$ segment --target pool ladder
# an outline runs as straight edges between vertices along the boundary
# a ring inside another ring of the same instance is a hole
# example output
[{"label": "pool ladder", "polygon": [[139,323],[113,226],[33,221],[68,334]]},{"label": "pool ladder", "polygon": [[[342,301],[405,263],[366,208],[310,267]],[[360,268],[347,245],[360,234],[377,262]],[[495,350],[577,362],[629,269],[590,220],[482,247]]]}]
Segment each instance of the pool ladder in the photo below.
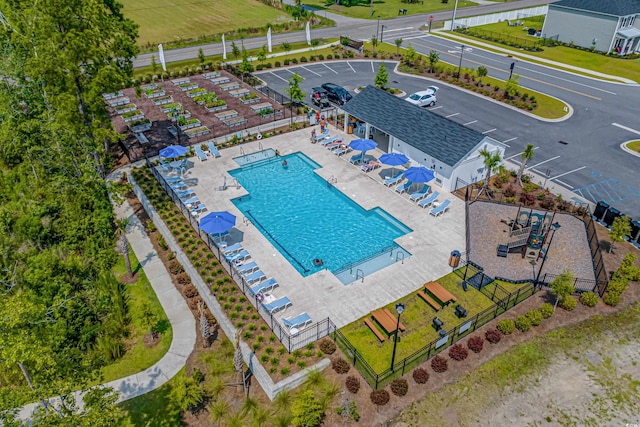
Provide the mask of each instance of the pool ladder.
[{"label": "pool ladder", "polygon": [[[396,253],[396,257],[395,262],[398,262],[398,260],[401,260],[401,264],[404,264],[405,256],[405,255],[403,252],[399,251]],[[393,256],[393,252],[392,251],[390,255]]]},{"label": "pool ladder", "polygon": [[355,279],[357,282],[358,278],[361,278],[361,283],[365,282],[364,281],[364,274],[363,270],[359,269],[356,269],[356,277]]},{"label": "pool ladder", "polygon": [[335,185],[338,181],[337,177],[333,175],[327,180],[327,186],[330,187],[331,185]]},{"label": "pool ladder", "polygon": [[244,147],[240,147],[240,151],[241,155],[244,155],[242,156],[246,155],[243,148]]},{"label": "pool ladder", "polygon": [[243,218],[243,224],[247,226],[251,225],[252,223],[250,219],[245,216]]}]

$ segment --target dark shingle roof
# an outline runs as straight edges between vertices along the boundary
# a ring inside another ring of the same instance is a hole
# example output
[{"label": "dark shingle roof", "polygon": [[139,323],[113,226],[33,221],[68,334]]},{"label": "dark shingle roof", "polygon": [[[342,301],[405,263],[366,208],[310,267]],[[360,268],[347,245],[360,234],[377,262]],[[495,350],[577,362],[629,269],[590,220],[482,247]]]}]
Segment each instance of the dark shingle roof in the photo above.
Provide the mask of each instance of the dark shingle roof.
[{"label": "dark shingle roof", "polygon": [[562,0],[549,5],[554,7],[557,6],[561,7],[594,12],[618,16],[625,16],[640,13],[640,0]]},{"label": "dark shingle roof", "polygon": [[430,155],[448,165],[453,166],[465,157],[482,141],[485,136],[478,132],[470,129],[448,119],[444,118],[370,85],[341,108],[346,112],[407,143]]}]

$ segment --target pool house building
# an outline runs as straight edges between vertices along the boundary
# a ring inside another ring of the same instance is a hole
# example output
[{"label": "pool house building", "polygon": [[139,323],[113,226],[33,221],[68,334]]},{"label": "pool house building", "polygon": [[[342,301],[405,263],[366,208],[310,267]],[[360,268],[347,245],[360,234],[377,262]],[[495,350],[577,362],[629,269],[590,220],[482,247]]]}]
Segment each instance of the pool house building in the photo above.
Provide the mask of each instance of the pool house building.
[{"label": "pool house building", "polygon": [[484,160],[478,151],[485,149],[491,152],[499,151],[503,158],[506,145],[492,138],[425,109],[411,104],[402,99],[369,85],[341,108],[345,111],[345,133],[348,126],[352,125],[361,131],[362,137],[374,139],[383,152],[400,152],[409,157],[413,165],[422,165],[434,170],[436,184],[446,191],[452,191],[466,184],[481,181],[485,174]]}]

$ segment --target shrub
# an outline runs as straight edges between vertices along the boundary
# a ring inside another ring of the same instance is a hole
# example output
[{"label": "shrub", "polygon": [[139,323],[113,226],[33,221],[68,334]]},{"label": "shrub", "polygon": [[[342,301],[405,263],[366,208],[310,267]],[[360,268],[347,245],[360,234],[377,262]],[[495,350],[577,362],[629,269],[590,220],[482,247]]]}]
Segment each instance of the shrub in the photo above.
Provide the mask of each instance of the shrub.
[{"label": "shrub", "polygon": [[515,326],[519,331],[524,332],[528,331],[531,327],[532,326],[531,322],[528,318],[527,316],[518,316],[515,322]]},{"label": "shrub", "polygon": [[297,58],[294,58],[290,61],[294,64],[297,64],[298,63],[298,59]]},{"label": "shrub", "polygon": [[534,193],[524,191],[526,192],[521,193],[520,196],[519,201],[525,205],[526,206],[530,206],[534,205],[536,201],[536,197]]},{"label": "shrub", "polygon": [[306,63],[308,61],[306,57],[305,56],[301,56],[300,58],[300,62],[302,63]]},{"label": "shrub", "polygon": [[196,383],[199,384],[203,382],[204,380],[204,375],[200,369],[196,368],[194,368],[194,369],[191,376]]},{"label": "shrub", "polygon": [[497,323],[497,329],[505,335],[508,335],[514,332],[515,328],[515,325],[513,320],[509,319],[503,319]]},{"label": "shrub", "polygon": [[288,66],[290,64],[290,60],[289,59],[285,59],[283,62],[285,66]]},{"label": "shrub", "polygon": [[484,341],[481,336],[474,336],[469,339],[467,343],[468,348],[474,352],[474,353],[478,353],[482,351],[483,347]]},{"label": "shrub", "polygon": [[568,311],[572,311],[576,308],[577,304],[577,303],[576,299],[571,296],[566,296],[568,297],[563,298],[558,304],[560,307]]},{"label": "shrub", "polygon": [[431,366],[435,373],[436,372],[441,373],[447,371],[448,367],[448,364],[446,359],[438,355],[436,355],[431,361]]},{"label": "shrub", "polygon": [[183,272],[183,273],[178,274],[176,277],[176,281],[181,285],[187,285],[191,283],[191,280],[188,274]]},{"label": "shrub", "polygon": [[171,274],[177,275],[185,271],[182,265],[175,259],[170,261],[168,268]]},{"label": "shrub", "polygon": [[332,368],[339,374],[345,374],[350,370],[350,366],[348,362],[344,359],[340,357],[332,360]]},{"label": "shrub", "polygon": [[613,307],[617,306],[620,302],[621,301],[621,297],[619,293],[615,292],[608,292],[604,295],[603,300],[603,302],[608,305]]},{"label": "shrub", "polygon": [[540,310],[535,309],[531,309],[526,315],[526,316],[529,320],[530,321],[532,326],[538,326],[542,323],[543,319],[542,312],[541,314]]},{"label": "shrub", "polygon": [[189,283],[189,284],[185,286],[184,291],[184,295],[188,298],[192,298],[198,295],[198,292],[196,288],[193,284]]},{"label": "shrub", "polygon": [[346,379],[345,384],[348,391],[354,394],[355,394],[359,391],[360,387],[360,382],[358,377],[354,376],[348,376]]},{"label": "shrub", "polygon": [[596,293],[592,292],[585,292],[580,295],[580,302],[584,305],[585,305],[589,307],[594,307],[598,302],[598,296]]},{"label": "shrub", "polygon": [[553,209],[553,206],[554,208],[556,202],[555,201],[552,197],[545,197],[544,199],[540,201],[540,206],[545,209]]},{"label": "shrub", "polygon": [[548,303],[543,303],[538,309],[542,315],[543,318],[546,319],[552,316],[554,311],[554,309],[552,305]]},{"label": "shrub", "polygon": [[413,372],[412,376],[413,376],[414,381],[419,384],[424,384],[428,381],[429,377],[428,373],[425,369],[421,368],[416,368]]},{"label": "shrub", "polygon": [[501,336],[500,332],[496,329],[492,329],[485,332],[485,337],[487,341],[493,344],[497,343],[501,340]]},{"label": "shrub", "polygon": [[336,344],[331,340],[329,339],[325,339],[320,342],[319,347],[321,351],[325,354],[329,355],[333,354],[336,350]]},{"label": "shrub", "polygon": [[375,390],[371,392],[370,397],[371,400],[375,405],[380,406],[386,405],[389,402],[390,398],[389,392],[383,389],[381,390]]},{"label": "shrub", "polygon": [[454,344],[449,350],[449,356],[453,359],[459,361],[466,359],[468,356],[468,352],[467,348],[466,348],[460,344]]},{"label": "shrub", "polygon": [[274,66],[276,67],[280,67],[281,65],[280,61],[275,61]]},{"label": "shrub", "polygon": [[402,378],[395,378],[391,383],[390,387],[393,394],[397,396],[404,396],[407,394],[408,390],[408,383],[406,379]]}]

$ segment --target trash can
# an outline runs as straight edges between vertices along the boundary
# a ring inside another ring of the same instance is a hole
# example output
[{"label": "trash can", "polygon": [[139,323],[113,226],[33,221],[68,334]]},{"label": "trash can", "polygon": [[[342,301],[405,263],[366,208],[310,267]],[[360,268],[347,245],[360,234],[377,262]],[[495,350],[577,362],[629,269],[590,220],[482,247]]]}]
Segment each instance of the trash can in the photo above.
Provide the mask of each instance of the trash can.
[{"label": "trash can", "polygon": [[353,123],[349,123],[347,127],[347,133],[349,134],[353,134],[354,129],[354,125]]},{"label": "trash can", "polygon": [[458,250],[455,250],[451,252],[449,262],[449,266],[453,268],[457,268],[458,267],[460,262],[461,254]]}]

